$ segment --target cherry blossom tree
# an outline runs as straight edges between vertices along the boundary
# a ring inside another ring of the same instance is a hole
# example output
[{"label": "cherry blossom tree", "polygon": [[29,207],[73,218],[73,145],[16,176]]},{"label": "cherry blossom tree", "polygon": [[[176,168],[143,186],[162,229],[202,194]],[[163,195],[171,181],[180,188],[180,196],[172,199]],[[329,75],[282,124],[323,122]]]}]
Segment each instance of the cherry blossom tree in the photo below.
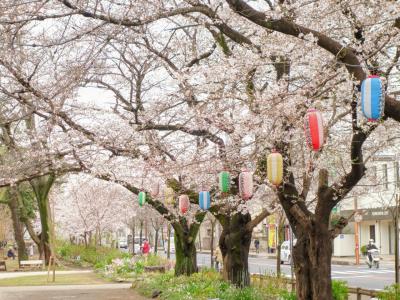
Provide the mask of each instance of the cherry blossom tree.
[{"label": "cherry blossom tree", "polygon": [[[118,182],[135,194],[147,188],[154,177],[165,179],[177,194],[188,194],[194,204],[197,200],[196,192],[204,188],[211,190],[215,203],[211,211],[219,220],[223,228],[220,244],[226,267],[224,277],[239,285],[249,285],[247,263],[252,227],[269,213],[267,209],[251,219],[250,208],[258,201],[263,209],[277,197],[284,210],[298,241],[293,251],[298,299],[332,299],[331,282],[331,241],[347,221],[341,219],[334,228],[329,227],[330,210],[350,193],[365,173],[365,157],[377,143],[382,148],[396,134],[400,115],[400,105],[391,94],[398,83],[399,49],[399,4],[394,1],[357,2],[353,1],[251,1],[237,0],[215,1],[144,1],[140,6],[129,3],[61,0],[57,2],[27,3],[16,8],[7,2],[0,24],[15,29],[26,23],[37,29],[53,24],[63,32],[39,36],[34,30],[22,40],[24,46],[17,53],[35,53],[34,59],[40,62],[36,72],[30,81],[28,71],[21,72],[21,57],[3,50],[1,64],[17,89],[8,93],[43,116],[55,116],[55,123],[83,141],[94,143],[98,152],[94,163],[93,157],[77,157],[82,168],[100,178]],[[196,269],[191,242],[205,213],[193,209],[190,216],[182,216],[176,208],[166,206],[160,199],[148,197],[148,202],[175,226],[178,244],[184,241],[177,256],[188,257],[191,263],[176,268],[190,273]],[[359,86],[369,73],[382,75],[387,83],[384,116],[380,122],[371,123],[361,116],[358,108]],[[243,203],[233,187],[229,195],[222,195],[216,190],[215,178],[220,170],[229,170],[236,186],[238,174],[244,167],[255,171],[255,194],[250,203]],[[321,152],[314,153],[307,148],[303,132],[303,117],[309,107],[319,108],[325,119],[325,144]],[[276,188],[266,182],[265,156],[274,148],[284,155],[284,183]],[[76,94],[81,86],[111,91],[113,99],[111,106],[106,95],[99,97],[97,105],[81,104]],[[51,59],[54,50],[75,55],[73,60],[70,56]],[[43,83],[42,76],[53,77],[58,79]],[[16,97],[21,88],[28,97]],[[121,163],[131,166],[131,170],[122,170]]]}]

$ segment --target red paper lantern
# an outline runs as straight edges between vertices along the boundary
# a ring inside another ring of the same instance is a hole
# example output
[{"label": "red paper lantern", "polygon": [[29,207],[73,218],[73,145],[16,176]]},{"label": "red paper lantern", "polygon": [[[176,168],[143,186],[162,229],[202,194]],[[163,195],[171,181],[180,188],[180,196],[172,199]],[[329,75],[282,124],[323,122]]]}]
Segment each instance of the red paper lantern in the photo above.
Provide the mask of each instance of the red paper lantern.
[{"label": "red paper lantern", "polygon": [[324,134],[323,121],[322,116],[320,112],[314,109],[309,109],[306,114],[305,119],[304,126],[307,142],[311,149],[315,151],[319,151],[324,143]]},{"label": "red paper lantern", "polygon": [[188,196],[186,195],[180,195],[179,198],[179,208],[180,212],[184,214],[185,213],[189,210],[190,205],[190,201]]},{"label": "red paper lantern", "polygon": [[243,172],[241,172],[239,176],[239,192],[242,198],[242,199],[247,200],[251,198],[253,194],[253,177],[251,172],[245,171]]}]

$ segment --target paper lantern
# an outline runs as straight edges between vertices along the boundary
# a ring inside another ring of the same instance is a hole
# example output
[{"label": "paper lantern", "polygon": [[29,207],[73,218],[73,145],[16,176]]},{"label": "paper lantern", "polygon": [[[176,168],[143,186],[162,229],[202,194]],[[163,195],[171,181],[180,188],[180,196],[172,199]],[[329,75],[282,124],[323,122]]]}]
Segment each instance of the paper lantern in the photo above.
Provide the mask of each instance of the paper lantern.
[{"label": "paper lantern", "polygon": [[165,204],[169,205],[173,205],[175,201],[174,200],[174,194],[175,194],[173,189],[169,187],[166,187],[164,191],[164,198]]},{"label": "paper lantern", "polygon": [[230,176],[229,172],[223,171],[219,173],[219,187],[220,191],[224,193],[228,193],[230,189]]},{"label": "paper lantern", "polygon": [[320,112],[314,109],[309,109],[306,114],[305,119],[304,126],[306,138],[308,144],[312,150],[317,151],[321,148],[324,142],[323,121],[322,116]]},{"label": "paper lantern", "polygon": [[364,115],[368,120],[373,121],[380,119],[382,117],[384,110],[385,99],[384,98],[384,89],[383,84],[380,78],[376,75],[372,75],[363,81],[361,87],[361,101],[362,111]]},{"label": "paper lantern", "polygon": [[151,187],[151,191],[150,193],[151,197],[153,197],[154,198],[158,196],[159,192],[159,182],[157,181],[158,182],[154,182]]},{"label": "paper lantern", "polygon": [[246,171],[239,173],[239,192],[242,199],[247,200],[251,198],[253,194],[253,174],[250,172]]},{"label": "paper lantern", "polygon": [[138,197],[139,206],[142,207],[146,202],[146,193],[144,192],[139,192]]},{"label": "paper lantern", "polygon": [[185,213],[189,210],[190,205],[190,201],[188,196],[186,195],[180,195],[179,198],[179,208],[180,212],[184,214]]},{"label": "paper lantern", "polygon": [[277,152],[273,152],[268,155],[267,160],[267,170],[268,180],[273,184],[277,186],[281,184],[283,180],[283,159],[281,154]]},{"label": "paper lantern", "polygon": [[202,191],[200,192],[199,193],[199,205],[202,210],[208,210],[210,207],[211,203],[210,192],[208,191]]}]

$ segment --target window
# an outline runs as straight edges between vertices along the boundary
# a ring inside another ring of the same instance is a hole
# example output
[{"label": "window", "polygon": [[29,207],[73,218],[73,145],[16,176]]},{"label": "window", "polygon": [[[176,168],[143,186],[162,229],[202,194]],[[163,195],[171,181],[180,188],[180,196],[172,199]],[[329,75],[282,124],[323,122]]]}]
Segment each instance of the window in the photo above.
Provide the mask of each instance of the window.
[{"label": "window", "polygon": [[388,189],[388,175],[387,164],[383,164],[383,184],[385,189]]},{"label": "window", "polygon": [[394,175],[395,185],[398,186],[399,186],[399,164],[398,162],[394,162]]},{"label": "window", "polygon": [[374,240],[374,243],[376,243],[375,234],[375,225],[370,225],[369,227],[370,235],[370,239]]}]

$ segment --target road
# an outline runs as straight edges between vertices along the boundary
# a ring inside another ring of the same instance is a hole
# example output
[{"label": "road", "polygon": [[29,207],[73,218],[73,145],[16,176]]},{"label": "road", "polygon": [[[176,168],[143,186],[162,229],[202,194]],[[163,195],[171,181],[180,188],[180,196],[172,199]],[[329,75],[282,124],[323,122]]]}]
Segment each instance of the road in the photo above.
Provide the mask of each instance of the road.
[{"label": "road", "polygon": [[[394,283],[394,276],[395,278],[393,262],[387,262],[381,261],[380,268],[378,269],[369,269],[367,265],[364,263],[358,266],[350,265],[332,265],[332,279],[347,281],[349,286],[354,287],[360,287],[370,289],[382,289],[386,286]],[[276,272],[276,262],[274,259],[270,259],[263,257],[249,257],[249,269],[250,273],[272,274]],[[198,264],[201,265],[210,266],[210,254],[198,254]],[[285,264],[281,266],[283,272],[288,276],[290,276],[290,265]]]}]

